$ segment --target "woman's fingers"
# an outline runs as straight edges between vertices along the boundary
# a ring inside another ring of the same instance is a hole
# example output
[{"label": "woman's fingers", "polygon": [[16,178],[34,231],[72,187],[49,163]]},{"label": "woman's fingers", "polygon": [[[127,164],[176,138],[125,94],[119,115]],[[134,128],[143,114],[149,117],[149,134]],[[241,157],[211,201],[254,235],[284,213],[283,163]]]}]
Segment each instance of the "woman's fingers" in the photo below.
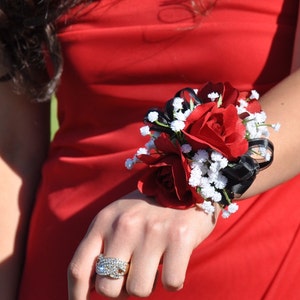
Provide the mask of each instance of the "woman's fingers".
[{"label": "woman's fingers", "polygon": [[159,263],[163,254],[164,248],[164,242],[162,238],[162,233],[158,234],[155,239],[153,235],[145,235],[141,241],[140,245],[137,246],[133,253],[130,266],[129,273],[127,278],[126,287],[128,294],[133,295],[139,297],[146,297],[150,295],[153,290],[157,275]]},{"label": "woman's fingers", "polygon": [[176,243],[169,246],[166,250],[163,261],[162,277],[161,279],[164,286],[167,290],[172,291],[178,291],[183,287],[185,279],[187,269],[191,254],[193,250],[188,243],[183,247],[179,244]]},{"label": "woman's fingers", "polygon": [[173,221],[170,223],[167,238],[167,243],[163,258],[162,281],[165,288],[170,291],[175,291],[179,290],[183,287],[189,262],[193,251],[210,233],[213,230],[215,222],[215,216],[210,216],[203,212],[192,208],[183,212],[178,210],[173,213]]},{"label": "woman's fingers", "polygon": [[[137,214],[129,209],[123,204],[126,202],[122,202],[112,210],[109,208],[104,212],[102,214],[101,222],[96,221],[102,229],[106,228],[104,240],[103,255],[109,269],[111,266],[112,273],[117,272],[113,265],[125,263],[130,261],[134,250],[140,242],[142,234],[141,230],[142,224],[141,217]],[[111,298],[115,298],[120,296],[124,290],[125,281],[127,276],[121,276],[117,279],[105,275],[97,275],[95,284],[95,288],[97,292]],[[108,223],[104,222],[106,219]],[[129,271],[130,269],[130,262],[129,264]]]},{"label": "woman's fingers", "polygon": [[102,294],[108,297],[115,298],[119,297],[122,293],[124,289],[123,289],[127,275],[127,270],[130,269],[130,262],[132,251],[132,247],[127,247],[131,244],[123,244],[122,239],[118,240],[116,235],[114,236],[111,242],[105,242],[105,245],[102,259],[103,263],[99,265],[100,267],[100,273],[96,276],[95,287],[96,291],[100,294]]},{"label": "woman's fingers", "polygon": [[95,270],[95,266],[96,260],[102,247],[102,241],[99,235],[97,236],[91,234],[87,234],[78,247],[69,265],[68,272],[68,280],[69,300],[82,300],[89,299],[89,294],[92,284],[93,286],[92,278],[94,278]]}]

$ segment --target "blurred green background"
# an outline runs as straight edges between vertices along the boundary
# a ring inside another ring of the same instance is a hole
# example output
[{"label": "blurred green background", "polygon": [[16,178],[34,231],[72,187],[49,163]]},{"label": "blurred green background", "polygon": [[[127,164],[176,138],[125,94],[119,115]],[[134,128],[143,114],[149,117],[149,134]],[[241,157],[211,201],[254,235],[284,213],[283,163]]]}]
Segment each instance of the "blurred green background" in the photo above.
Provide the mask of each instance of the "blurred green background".
[{"label": "blurred green background", "polygon": [[54,135],[58,128],[57,111],[57,102],[55,96],[51,99],[51,120],[50,118],[51,126],[51,139],[52,139]]}]

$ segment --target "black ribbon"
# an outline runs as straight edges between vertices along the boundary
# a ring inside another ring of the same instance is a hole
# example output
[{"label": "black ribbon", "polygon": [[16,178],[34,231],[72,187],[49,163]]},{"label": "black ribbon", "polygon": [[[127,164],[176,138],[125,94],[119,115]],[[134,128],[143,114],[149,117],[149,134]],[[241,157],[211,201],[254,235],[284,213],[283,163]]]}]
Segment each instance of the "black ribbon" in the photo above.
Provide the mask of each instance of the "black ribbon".
[{"label": "black ribbon", "polygon": [[[228,166],[222,170],[222,174],[228,179],[226,190],[227,194],[230,199],[238,198],[251,186],[260,170],[264,169],[270,166],[273,160],[274,147],[271,141],[265,138],[258,138],[256,139],[249,140],[249,147],[248,151],[245,155],[241,156],[237,162],[232,163],[230,162]],[[225,206],[229,204],[228,200],[224,195],[220,203]],[[259,154],[263,152],[263,155]]]}]

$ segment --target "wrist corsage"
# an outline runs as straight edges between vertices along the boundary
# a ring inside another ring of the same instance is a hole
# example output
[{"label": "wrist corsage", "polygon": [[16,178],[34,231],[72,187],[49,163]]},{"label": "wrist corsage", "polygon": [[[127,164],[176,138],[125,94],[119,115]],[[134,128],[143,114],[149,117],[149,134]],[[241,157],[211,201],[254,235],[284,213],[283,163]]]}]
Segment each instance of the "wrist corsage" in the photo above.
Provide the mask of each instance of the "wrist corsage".
[{"label": "wrist corsage", "polygon": [[280,124],[266,124],[266,116],[259,103],[259,94],[253,90],[249,92],[240,92],[227,82],[215,84],[208,83],[200,91],[189,88],[182,89],[171,100],[167,101],[164,109],[150,109],[144,119],[146,125],[140,129],[142,136],[150,136],[149,142],[137,151],[134,157],[126,160],[125,165],[128,169],[132,169],[135,163],[144,163],[147,167],[144,173],[138,182],[138,188],[141,193],[155,198],[163,206],[181,209],[191,207],[196,205],[209,214],[215,213],[215,202],[222,207],[222,215],[225,219],[238,210],[238,206],[234,199],[239,197],[248,189],[255,179],[258,172],[271,164],[273,159],[273,145],[269,139],[269,127],[278,130]]}]

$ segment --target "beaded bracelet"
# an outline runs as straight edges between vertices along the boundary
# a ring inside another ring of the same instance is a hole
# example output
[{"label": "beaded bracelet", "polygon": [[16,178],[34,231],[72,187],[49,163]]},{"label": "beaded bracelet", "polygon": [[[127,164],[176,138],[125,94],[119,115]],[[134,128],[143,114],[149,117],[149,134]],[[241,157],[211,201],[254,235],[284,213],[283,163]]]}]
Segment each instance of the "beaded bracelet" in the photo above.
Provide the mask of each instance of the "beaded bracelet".
[{"label": "beaded bracelet", "polygon": [[130,170],[137,163],[143,163],[147,167],[138,182],[138,188],[140,192],[148,196],[153,197],[163,206],[182,209],[194,206],[198,206],[208,214],[215,213],[215,202],[222,207],[222,215],[225,219],[238,210],[238,206],[234,199],[238,198],[248,189],[255,179],[258,172],[268,167],[273,162],[274,147],[270,140],[268,128],[279,130],[280,124],[266,124],[266,116],[259,103],[259,94],[254,90],[247,92],[239,92],[229,82],[214,84],[209,82],[199,90],[185,88],[177,92],[173,98],[166,102],[164,109],[153,108],[149,110],[144,119],[146,125],[140,128],[141,135],[151,137],[144,147],[139,148],[133,157],[126,160],[125,165]]}]

